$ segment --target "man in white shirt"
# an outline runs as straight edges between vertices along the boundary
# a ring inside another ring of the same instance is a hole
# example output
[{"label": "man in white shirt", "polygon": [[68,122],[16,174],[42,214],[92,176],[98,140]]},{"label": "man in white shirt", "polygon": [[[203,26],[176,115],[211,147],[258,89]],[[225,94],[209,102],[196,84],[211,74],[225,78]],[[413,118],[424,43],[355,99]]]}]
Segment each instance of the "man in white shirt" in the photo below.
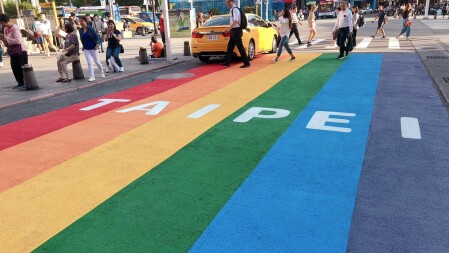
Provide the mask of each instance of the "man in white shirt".
[{"label": "man in white shirt", "polygon": [[228,42],[227,48],[226,59],[222,66],[229,66],[232,58],[232,54],[236,45],[242,58],[245,63],[239,68],[246,68],[250,66],[250,63],[248,59],[247,54],[242,42],[243,31],[240,26],[241,20],[241,10],[234,5],[234,0],[226,0],[226,4],[230,9],[231,18],[230,16],[230,25],[228,29],[224,30],[224,34],[230,32],[230,38]]},{"label": "man in white shirt", "polygon": [[337,44],[340,48],[340,53],[337,59],[344,59],[345,57],[344,53],[346,53],[346,57],[349,53],[345,43],[349,35],[352,35],[353,29],[353,18],[351,10],[348,9],[345,3],[340,3],[341,10],[338,14],[336,22],[334,26],[333,33],[333,35],[337,34]]},{"label": "man in white shirt", "polygon": [[46,19],[46,17],[45,13],[40,13],[39,16],[40,16],[41,24],[42,35],[48,46],[50,48],[56,52],[58,52],[58,50],[55,46],[53,42],[53,39],[51,25],[50,21]]}]

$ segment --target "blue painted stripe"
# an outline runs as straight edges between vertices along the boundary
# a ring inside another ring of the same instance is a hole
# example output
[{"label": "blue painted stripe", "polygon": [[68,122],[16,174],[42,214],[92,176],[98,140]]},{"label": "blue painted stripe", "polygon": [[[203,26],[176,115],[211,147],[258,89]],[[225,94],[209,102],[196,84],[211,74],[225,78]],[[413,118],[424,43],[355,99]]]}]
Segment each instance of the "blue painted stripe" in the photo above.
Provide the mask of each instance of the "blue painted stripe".
[{"label": "blue painted stripe", "polygon": [[[382,58],[382,55],[352,55],[332,77],[299,117],[294,122],[263,159],[255,170],[233,196],[190,250],[192,252],[341,252],[345,251],[364,153]],[[350,123],[345,125],[330,123],[326,125],[351,127],[352,133],[346,133],[305,129],[315,111],[326,111],[355,113],[357,117],[349,118]]]},{"label": "blue painted stripe", "polygon": [[[381,74],[376,99],[359,189],[348,242],[348,252],[449,252],[449,154],[449,119],[431,79],[417,54],[404,53],[384,54]],[[400,117],[410,117],[419,119],[421,138],[417,140],[402,138]]]}]

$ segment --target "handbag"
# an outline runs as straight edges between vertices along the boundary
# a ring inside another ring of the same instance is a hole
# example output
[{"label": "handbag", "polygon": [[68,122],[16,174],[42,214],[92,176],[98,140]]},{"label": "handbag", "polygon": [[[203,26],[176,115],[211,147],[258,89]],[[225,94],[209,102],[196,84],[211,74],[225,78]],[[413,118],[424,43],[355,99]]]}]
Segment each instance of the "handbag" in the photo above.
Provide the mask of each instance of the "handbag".
[{"label": "handbag", "polygon": [[21,55],[22,53],[22,51],[21,44],[11,44],[13,45],[8,45],[7,50],[7,54],[12,57],[16,57]]},{"label": "handbag", "polygon": [[410,27],[412,24],[412,22],[410,21],[406,21],[405,25],[408,27]]},{"label": "handbag", "polygon": [[122,44],[120,44],[121,51],[119,52],[123,54],[124,52],[124,48]]}]

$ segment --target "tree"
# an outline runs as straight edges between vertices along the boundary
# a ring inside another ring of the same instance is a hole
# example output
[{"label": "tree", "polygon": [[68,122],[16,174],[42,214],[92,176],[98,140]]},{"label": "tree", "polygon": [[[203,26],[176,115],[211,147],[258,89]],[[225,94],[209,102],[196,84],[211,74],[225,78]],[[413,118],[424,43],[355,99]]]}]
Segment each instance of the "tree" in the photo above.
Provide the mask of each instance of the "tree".
[{"label": "tree", "polygon": [[[9,2],[5,2],[4,5],[5,14],[9,16],[10,17],[17,17],[17,14],[16,5],[14,1],[7,1]],[[25,1],[19,4],[19,10],[34,10],[35,14],[37,14],[37,8],[35,8],[29,3]]]}]

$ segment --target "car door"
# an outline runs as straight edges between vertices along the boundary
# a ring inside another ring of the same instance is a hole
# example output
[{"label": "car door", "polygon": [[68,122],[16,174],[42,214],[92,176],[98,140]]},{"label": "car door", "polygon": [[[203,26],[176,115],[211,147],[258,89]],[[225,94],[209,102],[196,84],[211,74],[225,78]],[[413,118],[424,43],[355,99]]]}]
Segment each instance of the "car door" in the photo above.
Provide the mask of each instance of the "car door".
[{"label": "car door", "polygon": [[265,21],[261,18],[257,16],[256,17],[256,18],[258,21],[260,29],[259,32],[260,33],[259,36],[261,41],[260,43],[261,47],[261,51],[268,51],[272,49],[273,37],[274,36],[272,32],[270,31],[272,30]]},{"label": "car door", "polygon": [[256,54],[259,52],[261,47],[260,42],[261,41],[260,36],[260,29],[258,21],[255,15],[249,14],[247,17],[248,24],[246,32],[244,29],[243,44],[246,50],[249,44],[251,38],[254,40],[255,50]]}]

